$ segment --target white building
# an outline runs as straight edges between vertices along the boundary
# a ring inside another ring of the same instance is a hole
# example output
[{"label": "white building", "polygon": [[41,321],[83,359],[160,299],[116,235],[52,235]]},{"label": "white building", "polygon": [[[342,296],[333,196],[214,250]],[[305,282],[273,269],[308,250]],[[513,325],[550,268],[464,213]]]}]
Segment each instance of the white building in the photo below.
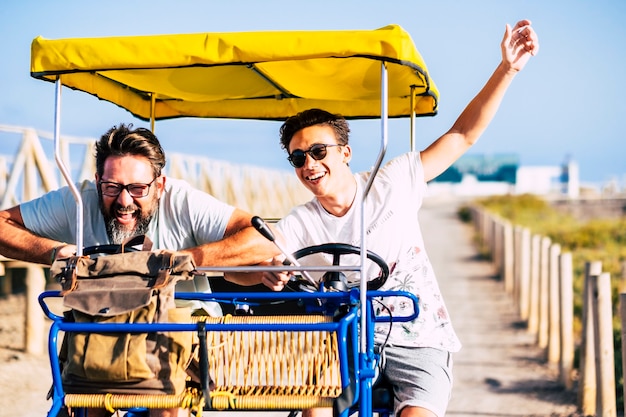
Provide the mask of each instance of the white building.
[{"label": "white building", "polygon": [[578,165],[572,161],[568,161],[561,166],[520,166],[515,156],[509,155],[484,157],[484,156],[471,155],[468,159],[465,155],[439,178],[429,183],[429,195],[479,196],[498,195],[510,194],[563,195],[569,198],[578,198],[580,186]]}]

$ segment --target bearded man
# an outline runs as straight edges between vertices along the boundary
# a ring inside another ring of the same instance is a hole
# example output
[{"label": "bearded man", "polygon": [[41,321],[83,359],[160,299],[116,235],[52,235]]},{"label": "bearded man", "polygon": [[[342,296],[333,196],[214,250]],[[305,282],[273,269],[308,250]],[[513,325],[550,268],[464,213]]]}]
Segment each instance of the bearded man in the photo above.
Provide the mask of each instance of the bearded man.
[{"label": "bearded man", "polygon": [[[198,266],[232,266],[256,264],[278,254],[277,248],[250,226],[251,215],[192,187],[184,181],[166,178],[163,171],[166,161],[164,152],[157,138],[149,129],[121,125],[110,129],[96,143],[96,172],[94,181],[86,180],[76,184],[83,201],[84,211],[84,245],[89,246],[119,244],[137,235],[146,235],[152,240],[154,249],[166,249],[190,253]],[[0,212],[0,253],[5,257],[49,265],[56,259],[70,257],[76,253],[76,228],[77,206],[71,189],[66,186],[30,201]],[[178,415],[178,409],[150,409],[150,416],[171,417]],[[89,409],[89,416],[108,417],[111,413],[103,409]],[[244,285],[258,283],[234,281]]]},{"label": "bearded man", "polygon": [[[85,180],[75,185],[83,199],[84,213],[84,243],[85,247],[120,243],[136,235],[146,235],[153,241],[153,249],[167,249],[190,253],[198,266],[236,266],[257,264],[277,254],[277,248],[251,227],[251,214],[220,201],[208,194],[194,188],[185,181],[165,177],[163,172],[166,162],[165,154],[156,136],[148,129],[121,124],[110,129],[96,142],[96,167],[95,180]],[[0,253],[8,258],[43,264],[51,264],[55,259],[69,257],[76,253],[76,230],[77,208],[71,189],[66,186],[35,199],[0,212]]]}]

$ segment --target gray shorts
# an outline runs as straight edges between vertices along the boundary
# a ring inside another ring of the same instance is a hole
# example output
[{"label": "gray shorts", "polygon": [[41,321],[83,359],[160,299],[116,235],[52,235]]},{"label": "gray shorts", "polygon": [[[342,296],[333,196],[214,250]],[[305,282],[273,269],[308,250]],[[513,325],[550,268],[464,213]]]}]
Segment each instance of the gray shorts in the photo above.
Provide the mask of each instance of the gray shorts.
[{"label": "gray shorts", "polygon": [[381,372],[394,389],[394,411],[396,416],[405,406],[415,406],[427,409],[441,417],[445,415],[451,393],[453,379],[452,374],[452,356],[450,352],[438,349],[395,346],[386,345],[381,355]]}]

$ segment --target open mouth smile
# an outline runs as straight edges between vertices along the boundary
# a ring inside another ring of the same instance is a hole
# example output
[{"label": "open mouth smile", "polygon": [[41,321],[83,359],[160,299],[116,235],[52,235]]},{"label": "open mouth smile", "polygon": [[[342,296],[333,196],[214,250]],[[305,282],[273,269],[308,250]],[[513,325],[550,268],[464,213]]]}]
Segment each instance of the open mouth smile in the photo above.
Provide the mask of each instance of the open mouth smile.
[{"label": "open mouth smile", "polygon": [[326,176],[326,173],[318,173],[305,177],[307,180],[308,181],[312,182],[316,182],[318,181],[322,178]]}]

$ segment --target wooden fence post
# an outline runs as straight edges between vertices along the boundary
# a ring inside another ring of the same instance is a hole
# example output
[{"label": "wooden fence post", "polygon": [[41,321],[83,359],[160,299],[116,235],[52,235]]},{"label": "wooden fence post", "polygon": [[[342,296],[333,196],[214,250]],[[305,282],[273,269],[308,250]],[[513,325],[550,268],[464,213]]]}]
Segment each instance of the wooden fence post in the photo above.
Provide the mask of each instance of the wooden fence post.
[{"label": "wooden fence post", "polygon": [[472,216],[474,228],[477,233],[479,246],[482,247],[484,241],[483,230],[482,224],[483,224],[485,213],[485,209],[475,205],[473,212],[473,216]]},{"label": "wooden fence post", "polygon": [[580,375],[578,394],[578,402],[580,411],[585,415],[593,415],[596,411],[596,383],[595,376],[596,374],[594,356],[595,358],[594,345],[594,321],[592,305],[593,292],[591,286],[591,277],[600,275],[602,270],[602,263],[598,261],[585,263],[585,272],[583,293],[582,314],[582,324],[579,369]]},{"label": "wooden fence post", "polygon": [[551,241],[549,237],[543,237],[541,241],[540,260],[539,310],[538,333],[538,338],[537,342],[539,347],[543,349],[547,348],[548,344],[549,318],[549,252]]},{"label": "wooden fence post", "polygon": [[513,227],[509,221],[504,221],[504,260],[503,264],[504,272],[504,282],[505,290],[508,294],[512,294],[513,284],[514,246],[513,243]]},{"label": "wooden fence post", "polygon": [[519,312],[521,308],[520,299],[520,286],[521,276],[520,271],[521,248],[522,232],[523,228],[517,224],[514,228],[513,241],[513,275],[512,296],[514,304],[518,311]]},{"label": "wooden fence post", "polygon": [[[620,293],[619,302],[621,330],[621,344],[622,348],[621,350],[622,364],[626,364],[626,293]],[[626,397],[626,384],[623,384],[623,393],[625,399]],[[626,415],[626,401],[624,401],[624,415]],[[624,372],[622,369],[622,379],[624,376]]]},{"label": "wooden fence post", "polygon": [[519,272],[520,276],[519,280],[520,286],[519,296],[520,310],[520,316],[522,320],[528,320],[530,307],[530,283],[531,245],[530,230],[527,228],[523,228],[521,238],[519,262]]},{"label": "wooden fence post", "polygon": [[[2,262],[0,265],[0,295],[12,294],[12,270],[5,265],[6,262]],[[3,261],[7,261],[8,259],[1,257]]]},{"label": "wooden fence post", "polygon": [[568,391],[573,388],[572,374],[574,359],[574,337],[573,330],[574,312],[573,267],[572,254],[568,252],[561,254],[559,261],[560,289],[561,298],[560,309],[560,316],[561,320],[560,331],[560,349],[561,353],[560,357],[559,370],[560,380]]},{"label": "wooden fence post", "polygon": [[481,244],[483,249],[488,251],[489,241],[489,222],[490,214],[487,210],[483,209],[481,212],[481,221],[480,225],[481,229],[480,233],[481,237]]},{"label": "wooden fence post", "polygon": [[493,222],[492,215],[485,211],[483,215],[482,224],[483,247],[489,254],[492,258],[493,256],[492,246],[493,242]]},{"label": "wooden fence post", "polygon": [[496,273],[501,277],[503,276],[503,272],[502,268],[503,262],[503,224],[501,218],[497,217],[494,222],[494,249],[492,259]]},{"label": "wooden fence post", "polygon": [[479,243],[476,241],[481,239],[480,234],[480,230],[478,227],[479,218],[480,212],[479,214],[480,208],[476,205],[468,205],[469,215],[469,222],[471,227],[474,232],[474,238],[476,243]]},{"label": "wooden fence post", "polygon": [[539,309],[540,297],[540,261],[541,235],[536,234],[532,236],[531,243],[530,276],[529,310],[527,331],[533,335],[538,336]]},{"label": "wooden fence post", "polygon": [[611,288],[610,273],[603,273],[598,276],[592,276],[592,282],[594,309],[594,321],[596,380],[597,389],[596,410],[596,416],[609,417],[616,417],[616,405],[614,359]]},{"label": "wooden fence post", "polygon": [[46,282],[45,274],[41,265],[31,264],[26,264],[26,308],[25,323],[24,344],[26,353],[38,355],[42,354],[44,350],[44,338],[46,337],[44,316],[38,303],[38,296],[45,290]]},{"label": "wooden fence post", "polygon": [[548,339],[548,351],[547,358],[550,363],[558,364],[560,361],[560,303],[559,280],[559,257],[561,250],[560,244],[551,244],[549,254],[549,290]]}]

